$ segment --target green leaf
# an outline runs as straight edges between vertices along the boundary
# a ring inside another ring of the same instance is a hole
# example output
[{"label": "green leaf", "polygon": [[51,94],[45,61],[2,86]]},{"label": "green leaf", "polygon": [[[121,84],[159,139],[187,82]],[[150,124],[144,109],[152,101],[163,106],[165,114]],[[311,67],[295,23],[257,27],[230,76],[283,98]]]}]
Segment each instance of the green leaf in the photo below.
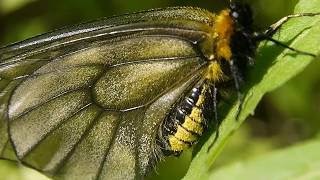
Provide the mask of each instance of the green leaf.
[{"label": "green leaf", "polygon": [[[242,110],[237,121],[235,119],[235,115],[237,110],[238,104],[237,104],[232,107],[223,107],[227,112],[220,111],[220,117],[225,116],[220,127],[219,137],[215,142],[213,146],[208,150],[209,147],[213,142],[215,138],[215,134],[211,135],[199,151],[195,156],[184,179],[209,179],[210,171],[214,168],[213,163],[234,131],[238,129],[241,123],[251,114],[253,114],[255,108],[263,96],[265,94],[273,90],[282,85],[287,81],[302,71],[314,58],[309,56],[298,54],[287,49],[277,46],[270,42],[266,43],[262,42],[257,53],[256,65],[251,69],[249,80],[244,88],[245,99]],[[274,38],[292,47],[319,55],[320,51],[319,38],[320,40],[320,16],[316,16],[312,17],[303,17],[292,19],[288,22],[280,29],[279,33],[274,36]],[[295,13],[304,12],[320,12],[320,7],[319,0],[300,0],[295,9]]]},{"label": "green leaf", "polygon": [[278,179],[320,179],[320,170],[319,172],[320,165],[320,143],[319,139],[318,139],[288,148],[270,153],[267,154],[260,157],[249,159],[251,160],[245,161],[237,162],[220,169],[210,174],[210,179],[232,179],[232,177],[237,177],[237,180],[257,179],[261,180]]}]

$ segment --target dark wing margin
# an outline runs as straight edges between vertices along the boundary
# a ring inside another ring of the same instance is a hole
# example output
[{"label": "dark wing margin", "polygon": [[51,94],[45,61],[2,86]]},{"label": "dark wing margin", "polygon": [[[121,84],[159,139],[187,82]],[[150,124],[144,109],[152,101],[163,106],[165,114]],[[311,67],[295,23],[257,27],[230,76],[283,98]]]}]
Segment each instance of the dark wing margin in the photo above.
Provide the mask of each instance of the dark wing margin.
[{"label": "dark wing margin", "polygon": [[56,179],[142,179],[152,166],[160,151],[155,143],[155,139],[157,128],[175,102],[200,79],[205,64],[204,57],[198,45],[206,37],[213,15],[204,10],[189,8],[169,8],[169,9],[150,11],[108,19],[60,30],[40,36],[0,49],[0,158],[16,160],[45,174]]}]

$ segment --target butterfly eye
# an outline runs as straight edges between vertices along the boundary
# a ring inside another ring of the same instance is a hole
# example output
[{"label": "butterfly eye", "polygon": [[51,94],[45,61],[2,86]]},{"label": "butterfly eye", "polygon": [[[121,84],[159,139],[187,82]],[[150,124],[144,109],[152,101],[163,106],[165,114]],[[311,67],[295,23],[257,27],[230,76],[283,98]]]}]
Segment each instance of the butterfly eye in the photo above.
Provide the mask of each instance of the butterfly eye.
[{"label": "butterfly eye", "polygon": [[232,12],[232,16],[237,19],[239,17],[239,13],[237,12]]}]

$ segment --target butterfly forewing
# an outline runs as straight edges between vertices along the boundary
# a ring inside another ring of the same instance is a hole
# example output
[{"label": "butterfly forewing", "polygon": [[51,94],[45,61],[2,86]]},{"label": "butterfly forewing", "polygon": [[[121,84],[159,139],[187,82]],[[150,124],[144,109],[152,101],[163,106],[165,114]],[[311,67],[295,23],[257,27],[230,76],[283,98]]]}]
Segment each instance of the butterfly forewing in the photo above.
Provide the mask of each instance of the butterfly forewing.
[{"label": "butterfly forewing", "polygon": [[144,176],[151,167],[157,153],[156,134],[161,123],[180,98],[197,83],[203,72],[205,61],[199,45],[206,35],[213,15],[200,9],[182,8],[172,8],[165,10],[156,10],[108,19],[60,30],[0,49],[0,154],[2,158],[10,159],[17,158],[24,164],[43,172],[49,176],[62,179],[138,179]]}]

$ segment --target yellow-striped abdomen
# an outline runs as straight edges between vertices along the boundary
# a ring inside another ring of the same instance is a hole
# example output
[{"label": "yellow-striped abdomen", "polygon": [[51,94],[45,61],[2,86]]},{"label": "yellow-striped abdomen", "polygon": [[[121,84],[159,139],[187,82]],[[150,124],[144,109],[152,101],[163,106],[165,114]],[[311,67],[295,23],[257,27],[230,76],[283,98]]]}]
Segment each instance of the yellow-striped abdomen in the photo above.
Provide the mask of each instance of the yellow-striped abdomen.
[{"label": "yellow-striped abdomen", "polygon": [[177,126],[177,128],[174,134],[169,136],[169,139],[168,139],[170,147],[171,147],[171,151],[177,152],[181,152],[183,150],[187,148],[198,140],[199,136],[203,133],[203,129],[204,119],[202,108],[204,107],[205,97],[206,99],[205,94],[208,90],[208,87],[204,85],[200,94],[199,94],[197,99],[189,114],[185,114],[182,124]]},{"label": "yellow-striped abdomen", "polygon": [[199,135],[202,135],[203,131],[203,129],[202,124],[201,124],[198,122],[196,122],[193,120],[188,116],[186,116],[185,119],[184,124],[183,122],[182,127],[184,127],[184,128],[189,130],[190,131],[195,133]]}]

